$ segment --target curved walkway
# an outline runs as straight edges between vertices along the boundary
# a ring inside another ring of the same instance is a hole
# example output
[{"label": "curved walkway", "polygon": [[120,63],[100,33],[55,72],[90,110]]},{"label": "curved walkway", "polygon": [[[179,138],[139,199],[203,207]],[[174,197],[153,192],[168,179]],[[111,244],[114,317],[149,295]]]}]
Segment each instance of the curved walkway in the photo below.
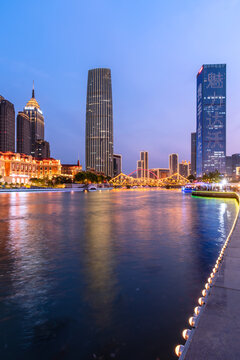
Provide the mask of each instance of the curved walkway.
[{"label": "curved walkway", "polygon": [[[196,322],[196,327],[192,332],[179,359],[190,360],[240,360],[240,229],[239,208],[230,236],[230,240],[224,252],[224,256],[209,293],[206,300],[206,305],[204,305],[200,313],[199,318]],[[239,197],[236,193],[234,197]]]}]

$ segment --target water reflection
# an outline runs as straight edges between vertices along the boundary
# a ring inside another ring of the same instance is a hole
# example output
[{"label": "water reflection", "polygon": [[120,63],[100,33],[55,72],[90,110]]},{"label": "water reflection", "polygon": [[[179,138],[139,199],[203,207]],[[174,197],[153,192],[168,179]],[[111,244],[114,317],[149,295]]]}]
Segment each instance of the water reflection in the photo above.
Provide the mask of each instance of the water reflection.
[{"label": "water reflection", "polygon": [[180,331],[184,326],[187,316],[192,310],[204,282],[232,223],[236,209],[234,200],[193,199],[178,192],[149,190],[139,191],[119,191],[92,193],[1,194],[0,213],[0,228],[1,232],[0,251],[0,330],[3,335],[0,339],[0,354],[3,359],[76,359],[111,358],[128,360],[167,359],[172,358],[174,344],[181,340]]}]

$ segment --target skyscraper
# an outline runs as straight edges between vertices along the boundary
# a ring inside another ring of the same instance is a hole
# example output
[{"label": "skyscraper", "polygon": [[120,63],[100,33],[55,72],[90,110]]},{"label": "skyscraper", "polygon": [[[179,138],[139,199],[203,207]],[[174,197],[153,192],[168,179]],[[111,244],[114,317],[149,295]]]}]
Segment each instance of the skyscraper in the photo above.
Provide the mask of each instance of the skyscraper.
[{"label": "skyscraper", "polygon": [[137,160],[137,178],[142,178],[144,177],[144,173],[143,168],[144,170],[144,164],[143,160]]},{"label": "skyscraper", "polygon": [[14,105],[3,97],[1,95],[0,98],[0,151],[4,152],[7,151],[15,152],[15,112]]},{"label": "skyscraper", "polygon": [[30,155],[31,153],[31,128],[30,119],[27,113],[22,112],[18,112],[17,119],[17,152],[21,154],[25,154]]},{"label": "skyscraper", "polygon": [[122,155],[118,154],[113,154],[113,175],[114,177],[118,175],[122,172]]},{"label": "skyscraper", "polygon": [[194,133],[191,133],[191,174],[194,176],[196,176],[196,132],[192,132]]},{"label": "skyscraper", "polygon": [[40,140],[36,140],[35,145],[35,157],[45,159],[50,158],[50,147],[49,142],[48,142],[44,140],[38,139]]},{"label": "skyscraper", "polygon": [[31,151],[30,155],[35,156],[36,146],[36,140],[40,140],[38,139],[44,140],[44,119],[43,114],[37,101],[35,98],[34,84],[33,82],[32,96],[33,97],[29,100],[24,109],[24,113],[28,115],[30,120],[31,134]]},{"label": "skyscraper", "polygon": [[187,178],[190,174],[190,169],[189,171],[190,166],[190,162],[188,162],[185,160],[186,161],[181,161],[183,162],[179,163],[179,174],[184,177]]},{"label": "skyscraper", "polygon": [[113,121],[112,98],[111,71],[110,69],[100,68],[89,70],[88,75],[87,93],[86,116],[86,146],[85,150],[86,162],[86,170],[93,169],[103,173],[108,176],[113,176]]},{"label": "skyscraper", "polygon": [[178,154],[170,154],[169,157],[169,168],[170,176],[179,172],[179,171]]},{"label": "skyscraper", "polygon": [[140,160],[144,161],[143,162],[143,167],[144,171],[143,172],[143,176],[144,178],[148,178],[149,176],[148,167],[149,169],[148,160],[148,152],[146,151],[141,151],[140,154]]},{"label": "skyscraper", "polygon": [[214,65],[203,65],[197,75],[197,111],[196,159],[196,168],[197,176],[201,177],[204,173],[208,173],[217,170],[221,173],[225,172],[226,140],[226,64],[216,64]]}]

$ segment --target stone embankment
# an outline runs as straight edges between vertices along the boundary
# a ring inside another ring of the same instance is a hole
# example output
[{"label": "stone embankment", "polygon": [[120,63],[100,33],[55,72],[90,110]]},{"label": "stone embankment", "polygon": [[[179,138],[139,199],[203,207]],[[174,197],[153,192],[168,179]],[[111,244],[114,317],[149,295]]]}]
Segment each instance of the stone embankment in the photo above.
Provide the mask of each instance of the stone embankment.
[{"label": "stone embankment", "polygon": [[239,196],[237,193],[201,191],[203,192],[195,192],[192,196],[228,198],[235,198],[237,201],[237,213],[232,228],[220,253],[216,263],[202,292],[202,296],[198,301],[199,305],[194,310],[194,314],[189,320],[192,329],[183,331],[183,336],[186,341],[185,346],[181,345],[177,346],[175,350],[180,360],[240,360],[240,231],[239,208]]}]

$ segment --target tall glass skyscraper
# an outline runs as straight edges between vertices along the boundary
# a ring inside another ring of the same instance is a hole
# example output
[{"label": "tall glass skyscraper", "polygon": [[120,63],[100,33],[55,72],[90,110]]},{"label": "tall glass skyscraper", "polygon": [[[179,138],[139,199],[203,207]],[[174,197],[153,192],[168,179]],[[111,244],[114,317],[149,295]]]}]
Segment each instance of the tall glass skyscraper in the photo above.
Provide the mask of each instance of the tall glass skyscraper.
[{"label": "tall glass skyscraper", "polygon": [[203,65],[197,75],[197,108],[196,153],[196,160],[197,176],[201,177],[204,173],[208,173],[217,170],[221,173],[225,173],[226,141],[226,64],[216,64],[214,65]]},{"label": "tall glass skyscraper", "polygon": [[88,75],[87,93],[86,116],[86,147],[85,151],[86,161],[86,169],[88,170],[93,169],[103,173],[108,176],[113,176],[113,121],[112,98],[111,71],[110,69],[100,68],[89,70]]},{"label": "tall glass skyscraper", "polygon": [[192,133],[191,134],[191,174],[194,176],[196,176],[196,132]]}]

